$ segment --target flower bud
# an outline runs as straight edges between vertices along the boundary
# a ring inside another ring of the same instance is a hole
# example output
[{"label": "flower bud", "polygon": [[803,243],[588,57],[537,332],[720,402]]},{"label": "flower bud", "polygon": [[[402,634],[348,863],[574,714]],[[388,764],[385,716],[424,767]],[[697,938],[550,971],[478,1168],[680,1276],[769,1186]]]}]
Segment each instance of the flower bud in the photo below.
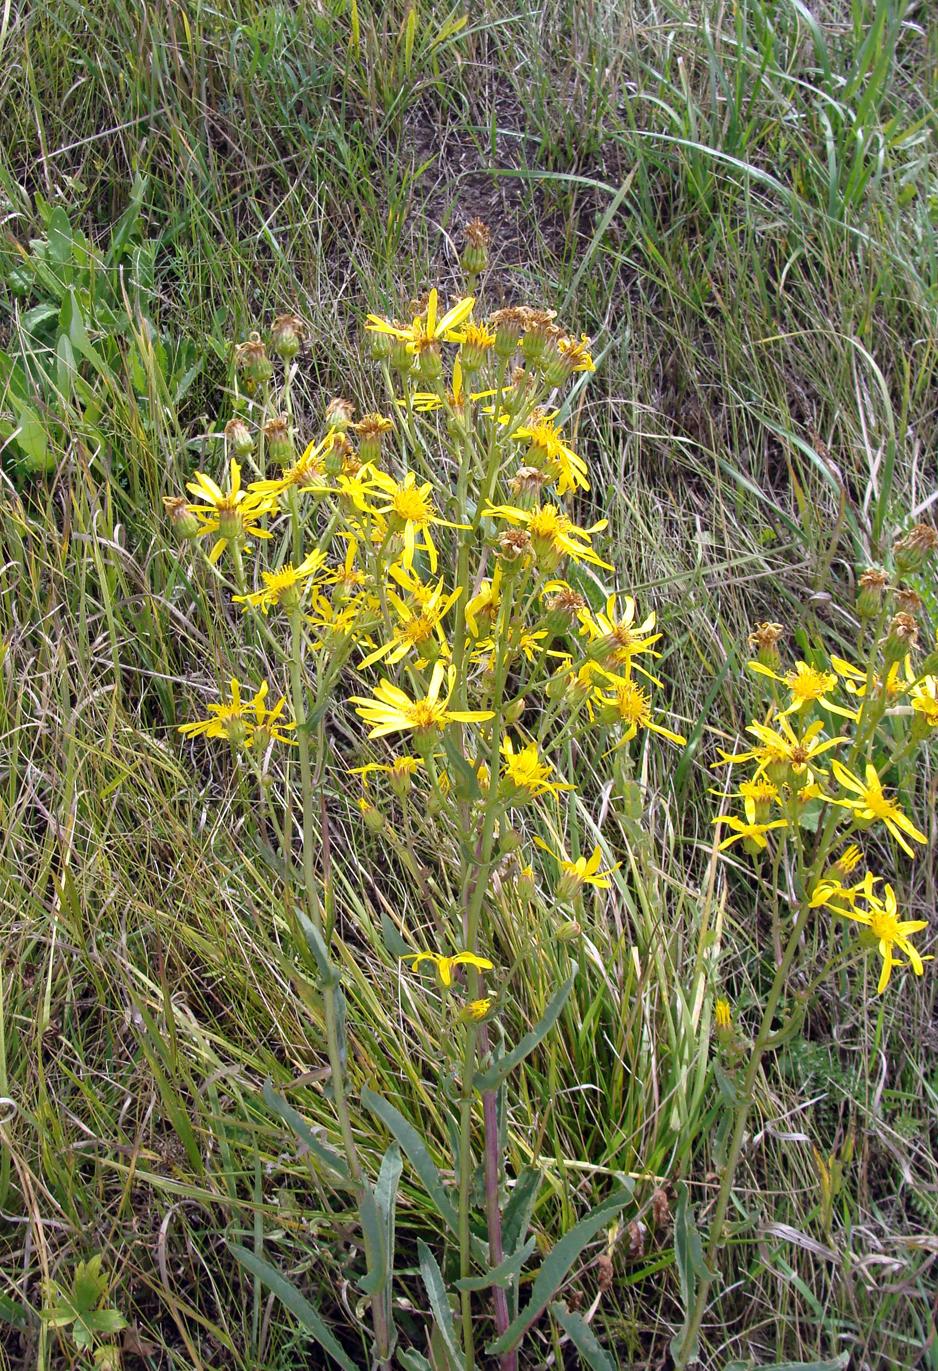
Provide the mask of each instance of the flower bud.
[{"label": "flower bud", "polygon": [[924,523],[918,523],[903,537],[897,541],[894,547],[894,553],[896,569],[902,575],[920,571],[938,549],[938,531]]},{"label": "flower bud", "polygon": [[414,355],[409,351],[406,341],[391,337],[388,358],[391,368],[402,376],[406,376],[413,370],[415,361]]},{"label": "flower bud", "polygon": [[555,885],[555,894],[557,899],[562,902],[572,902],[582,889],[584,883],[580,875],[573,869],[562,871]]},{"label": "flower bud", "polygon": [[550,483],[546,473],[533,466],[521,466],[509,483],[513,504],[518,508],[530,510],[540,503],[544,486]]},{"label": "flower bud", "polygon": [[379,331],[366,330],[363,343],[363,350],[373,361],[382,362],[390,358],[392,347],[392,336]]},{"label": "flower bud", "polygon": [[241,460],[253,451],[254,443],[250,430],[244,420],[239,417],[234,417],[227,424],[224,431],[226,440],[233,455]]},{"label": "flower bud", "polygon": [[348,471],[349,459],[354,456],[354,450],[350,441],[345,434],[339,433],[335,437],[329,450],[324,457],[323,466],[326,475],[333,477],[343,474],[355,474]]},{"label": "flower bud", "polygon": [[772,670],[778,670],[781,664],[781,659],[778,644],[784,633],[782,625],[768,621],[761,621],[748,636],[748,642],[750,649],[754,651],[756,658],[762,665]]},{"label": "flower bud", "polygon": [[421,347],[417,356],[415,370],[417,375],[421,381],[431,386],[441,378],[443,371],[442,354],[440,344],[435,341]]},{"label": "flower bud", "polygon": [[198,536],[201,528],[199,520],[188,508],[185,497],[177,496],[163,497],[165,512],[169,518],[176,536],[183,540],[191,540]]},{"label": "flower bud", "polygon": [[468,276],[477,276],[488,267],[488,249],[491,239],[491,232],[481,219],[475,217],[465,227],[465,241],[461,258],[462,269]]},{"label": "flower bud", "polygon": [[364,821],[370,832],[380,833],[385,826],[385,819],[382,813],[364,797],[358,799],[358,806]]},{"label": "flower bud", "polygon": [[359,456],[362,464],[372,463],[378,465],[381,457],[383,436],[393,430],[393,421],[377,413],[368,413],[352,427],[359,438]]},{"label": "flower bud", "polygon": [[563,923],[557,930],[555,935],[557,940],[562,943],[572,942],[579,938],[582,934],[582,927],[578,920],[573,920]]},{"label": "flower bud", "polygon": [[525,331],[521,341],[521,349],[526,362],[535,369],[539,368],[549,343],[559,331],[554,323],[555,311],[529,309],[525,311],[524,323]]},{"label": "flower bud", "polygon": [[515,885],[520,901],[531,902],[536,898],[536,883],[532,866],[528,865],[520,869],[515,881]]},{"label": "flower bud", "polygon": [[525,710],[525,701],[523,697],[518,697],[505,706],[503,713],[503,718],[506,724],[511,725],[516,725],[521,719]]},{"label": "flower bud", "polygon": [[569,587],[561,585],[545,597],[544,606],[546,613],[541,624],[554,636],[565,636],[573,631],[577,623],[580,612],[586,608],[586,601],[583,596]]},{"label": "flower bud", "polygon": [[273,375],[273,367],[267,355],[266,349],[257,332],[251,334],[248,340],[237,346],[236,353],[236,365],[245,382],[245,386],[249,393],[270,381]]},{"label": "flower bud", "polygon": [[276,466],[285,467],[290,465],[296,460],[296,451],[289,419],[285,414],[271,418],[264,426],[263,431],[270,459]]},{"label": "flower bud", "polygon": [[879,615],[889,584],[889,576],[882,568],[870,567],[859,576],[856,606],[858,615],[864,619],[873,619]]},{"label": "flower bud", "polygon": [[343,434],[350,426],[354,415],[354,406],[350,400],[340,397],[333,397],[328,402],[325,409],[325,421],[327,428]]},{"label": "flower bud", "polygon": [[525,326],[525,311],[517,307],[508,307],[495,311],[486,321],[489,329],[493,331],[495,336],[494,349],[497,357],[507,362],[515,353]]},{"label": "flower bud", "polygon": [[523,836],[518,830],[509,825],[504,825],[499,834],[499,842],[498,849],[500,855],[509,855],[521,848],[523,841]]},{"label": "flower bud", "polygon": [[900,612],[894,615],[889,622],[887,635],[883,645],[884,659],[888,665],[901,660],[916,648],[918,637],[918,624],[912,615]]},{"label": "flower bud", "polygon": [[295,314],[287,313],[275,318],[271,331],[270,344],[272,351],[285,362],[289,362],[299,354],[305,331],[304,323]]}]

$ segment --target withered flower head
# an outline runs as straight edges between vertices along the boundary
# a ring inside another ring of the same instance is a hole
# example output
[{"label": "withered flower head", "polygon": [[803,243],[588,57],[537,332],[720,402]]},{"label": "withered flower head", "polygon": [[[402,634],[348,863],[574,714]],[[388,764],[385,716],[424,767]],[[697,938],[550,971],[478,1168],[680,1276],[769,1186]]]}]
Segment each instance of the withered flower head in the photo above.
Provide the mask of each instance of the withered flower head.
[{"label": "withered flower head", "polygon": [[328,401],[325,411],[325,420],[328,427],[343,431],[350,425],[354,414],[354,406],[350,400],[342,397],[333,397]]},{"label": "withered flower head", "polygon": [[505,561],[512,562],[531,553],[531,538],[524,528],[509,528],[499,534],[497,540],[498,553]]}]

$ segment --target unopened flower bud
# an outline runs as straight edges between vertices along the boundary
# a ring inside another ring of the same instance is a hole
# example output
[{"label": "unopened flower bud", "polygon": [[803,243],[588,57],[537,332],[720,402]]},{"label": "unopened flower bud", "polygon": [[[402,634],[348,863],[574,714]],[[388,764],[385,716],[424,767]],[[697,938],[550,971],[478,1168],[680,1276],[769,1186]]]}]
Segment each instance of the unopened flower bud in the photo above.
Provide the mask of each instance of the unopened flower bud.
[{"label": "unopened flower bud", "polygon": [[526,866],[520,869],[515,882],[515,888],[521,901],[530,902],[536,898],[536,883],[532,866]]},{"label": "unopened flower bud", "polygon": [[924,607],[924,600],[915,590],[910,587],[901,586],[895,592],[895,604],[898,611],[914,616],[918,615]]},{"label": "unopened flower bud", "polygon": [[584,883],[582,877],[575,871],[571,869],[562,871],[555,885],[555,894],[557,899],[562,902],[572,902],[581,890]]},{"label": "unopened flower bud", "polygon": [[305,332],[305,327],[301,319],[289,312],[275,318],[271,331],[270,344],[272,351],[284,361],[289,362],[299,354]]},{"label": "unopened flower bud", "polygon": [[296,460],[296,451],[289,419],[285,414],[271,418],[264,426],[263,431],[270,459],[276,466],[285,467],[290,465]]},{"label": "unopened flower bud", "polygon": [[497,554],[503,565],[503,572],[519,568],[532,550],[531,538],[526,530],[518,528],[508,528],[499,534],[496,541],[497,549]]},{"label": "unopened flower bud", "polygon": [[510,360],[517,348],[525,325],[525,312],[517,307],[508,307],[494,312],[486,321],[490,330],[494,331],[495,337],[494,349],[497,356],[504,361]]},{"label": "unopened flower bud", "polygon": [[389,358],[392,350],[392,337],[384,332],[367,330],[364,336],[364,349],[366,353],[373,361],[382,362]]},{"label": "unopened flower bud", "polygon": [[266,384],[273,377],[273,366],[268,357],[265,346],[257,332],[250,334],[249,339],[239,345],[236,350],[236,365],[244,380],[246,388],[250,393],[259,386]]},{"label": "unopened flower bud", "polygon": [[253,451],[254,443],[251,432],[244,420],[239,417],[234,417],[226,424],[224,432],[227,443],[233,455],[241,460]]},{"label": "unopened flower bud", "polygon": [[364,797],[358,799],[358,806],[364,821],[369,830],[375,833],[380,833],[385,826],[385,819],[382,813]]},{"label": "unopened flower bud", "polygon": [[533,466],[524,466],[519,468],[508,484],[515,507],[527,510],[532,509],[541,502],[544,486],[548,484],[550,479],[546,473]]},{"label": "unopened flower bud", "polygon": [[477,276],[488,267],[488,249],[491,239],[491,231],[479,218],[474,218],[465,227],[465,241],[461,258],[461,265],[465,273],[470,276]]},{"label": "unopened flower bud", "polygon": [[201,526],[199,520],[188,508],[186,498],[178,495],[170,497],[163,497],[164,509],[171,522],[175,535],[183,540],[190,540],[198,536]]},{"label": "unopened flower bud", "polygon": [[562,585],[544,598],[546,614],[541,624],[554,636],[561,636],[571,633],[578,621],[578,616],[586,607],[586,601],[583,596],[569,587]]},{"label": "unopened flower bud", "polygon": [[748,644],[755,654],[758,661],[769,669],[778,670],[781,660],[778,644],[784,633],[783,625],[768,621],[761,621],[748,636]]},{"label": "unopened flower bud", "polygon": [[371,463],[376,465],[380,462],[383,436],[392,431],[394,426],[392,420],[377,413],[368,413],[352,427],[359,440],[359,456],[362,464]]},{"label": "unopened flower bud", "polygon": [[516,725],[521,719],[525,710],[525,701],[523,697],[518,697],[505,706],[503,713],[503,718],[506,724],[511,725]]},{"label": "unopened flower bud", "polygon": [[917,523],[909,532],[896,542],[894,548],[895,566],[900,575],[920,571],[938,549],[938,531],[927,524]]},{"label": "unopened flower bud", "polygon": [[565,943],[575,941],[582,935],[582,927],[578,920],[570,920],[561,925],[557,930],[555,935],[558,942]]},{"label": "unopened flower bud", "polygon": [[882,568],[870,567],[859,576],[856,606],[858,615],[865,619],[873,619],[879,615],[889,584],[889,576]]},{"label": "unopened flower bud", "polygon": [[342,397],[333,397],[328,402],[325,409],[325,421],[327,428],[343,434],[351,425],[354,414],[354,407],[351,401]]},{"label": "unopened flower bud", "polygon": [[343,474],[350,474],[347,469],[349,460],[354,454],[354,450],[350,441],[345,434],[339,433],[335,437],[323,461],[323,469],[326,474],[333,477]]},{"label": "unopened flower bud", "polygon": [[900,661],[916,648],[918,637],[918,624],[914,617],[907,613],[896,613],[890,621],[883,647],[885,661],[889,664]]},{"label": "unopened flower bud", "polygon": [[559,331],[554,323],[555,311],[529,309],[525,311],[524,323],[525,331],[521,341],[521,349],[527,363],[535,369],[539,368],[549,343]]},{"label": "unopened flower bud", "polygon": [[406,341],[396,338],[391,338],[388,359],[391,367],[402,376],[406,376],[413,370],[415,359],[413,354],[408,349]]},{"label": "unopened flower bud", "polygon": [[506,824],[502,829],[499,835],[499,853],[502,855],[508,855],[518,850],[521,846],[523,842],[523,838],[521,834],[518,830]]},{"label": "unopened flower bud", "polygon": [[443,370],[442,355],[440,344],[435,341],[420,348],[416,361],[415,371],[421,381],[431,386],[441,378]]}]

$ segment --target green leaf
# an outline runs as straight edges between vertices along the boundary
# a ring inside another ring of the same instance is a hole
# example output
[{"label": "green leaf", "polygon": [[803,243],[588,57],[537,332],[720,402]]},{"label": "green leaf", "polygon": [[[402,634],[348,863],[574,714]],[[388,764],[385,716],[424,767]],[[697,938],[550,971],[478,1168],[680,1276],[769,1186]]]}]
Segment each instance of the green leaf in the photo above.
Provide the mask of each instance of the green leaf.
[{"label": "green leaf", "polygon": [[503,1217],[503,1243],[506,1251],[512,1253],[520,1248],[524,1240],[530,1221],[542,1179],[542,1172],[537,1167],[525,1167],[520,1174],[505,1206]]},{"label": "green leaf", "polygon": [[118,1309],[108,1308],[84,1314],[84,1321],[87,1327],[95,1332],[105,1334],[114,1334],[123,1330],[127,1325],[127,1321]]},{"label": "green leaf", "polygon": [[403,1166],[400,1148],[396,1142],[390,1145],[384,1155],[375,1187],[375,1199],[384,1224],[386,1248],[389,1255],[389,1279],[393,1272],[393,1257],[395,1249],[395,1216],[397,1192]]},{"label": "green leaf", "polygon": [[563,1302],[556,1302],[551,1307],[551,1313],[570,1338],[584,1363],[593,1371],[615,1371],[615,1366],[598,1342],[589,1325],[582,1316],[569,1310]]},{"label": "green leaf", "polygon": [[235,1257],[250,1273],[258,1278],[295,1316],[303,1327],[328,1354],[346,1371],[362,1371],[351,1360],[322,1319],[318,1312],[299,1290],[272,1265],[249,1250],[237,1244],[230,1244],[230,1249]]},{"label": "green leaf", "polygon": [[0,1320],[21,1329],[28,1327],[29,1321],[28,1310],[23,1306],[0,1291]]},{"label": "green leaf", "polygon": [[758,1364],[751,1361],[744,1362],[736,1361],[726,1364],[724,1371],[846,1371],[851,1359],[851,1351],[845,1351],[828,1360],[804,1361],[792,1362],[788,1361],[769,1364]]},{"label": "green leaf", "polygon": [[386,1233],[372,1186],[363,1178],[360,1185],[359,1212],[362,1225],[367,1261],[367,1272],[357,1283],[364,1294],[371,1296],[382,1290],[388,1278],[389,1272],[388,1253],[386,1245]]},{"label": "green leaf", "polygon": [[487,1091],[496,1089],[508,1075],[543,1039],[554,1026],[572,989],[577,972],[577,966],[574,962],[571,975],[555,993],[539,1023],[529,1032],[523,1036],[511,1051],[495,1061],[489,1069],[476,1077],[474,1084],[478,1090]]},{"label": "green leaf", "polygon": [[416,1130],[391,1103],[366,1087],[361,1091],[361,1099],[364,1106],[382,1121],[407,1155],[443,1221],[452,1232],[458,1233],[458,1217],[455,1208],[444,1187],[437,1168],[431,1158],[423,1141]]},{"label": "green leaf", "polygon": [[16,413],[17,424],[15,434],[15,440],[25,456],[26,460],[24,464],[29,472],[34,473],[46,472],[54,468],[56,460],[54,455],[49,450],[46,429],[36,411],[17,395],[11,391],[9,395],[10,402]]},{"label": "green leaf", "polygon": [[532,1253],[536,1245],[536,1238],[532,1236],[525,1245],[503,1259],[500,1264],[478,1277],[468,1277],[456,1280],[455,1285],[461,1291],[480,1291],[490,1287],[505,1288],[510,1285]]},{"label": "green leaf", "polygon": [[444,1283],[438,1264],[429,1248],[423,1241],[418,1239],[418,1256],[421,1276],[426,1289],[436,1324],[442,1338],[452,1371],[459,1371],[463,1363],[462,1355],[459,1349],[455,1326]]},{"label": "green leaf", "polygon": [[290,1104],[274,1090],[272,1083],[269,1079],[265,1082],[262,1093],[264,1100],[271,1109],[288,1124],[314,1157],[346,1181],[350,1181],[350,1174],[344,1158],[338,1153],[318,1140],[310,1127]]},{"label": "green leaf", "polygon": [[412,1349],[405,1351],[398,1351],[397,1360],[406,1371],[433,1371],[431,1364],[424,1356]]},{"label": "green leaf", "polygon": [[383,941],[388,952],[392,957],[399,959],[407,956],[413,953],[414,949],[403,939],[396,926],[385,911],[381,913],[381,928]]},{"label": "green leaf", "polygon": [[682,1183],[678,1188],[678,1198],[674,1218],[674,1250],[685,1317],[684,1325],[671,1341],[672,1355],[676,1356],[680,1349],[690,1361],[696,1360],[698,1355],[698,1344],[696,1338],[691,1348],[687,1349],[683,1346],[690,1318],[696,1302],[699,1278],[712,1279],[713,1274],[706,1265],[701,1242],[694,1218],[693,1210],[689,1207],[687,1186]]},{"label": "green leaf", "polygon": [[334,987],[339,984],[340,974],[330,959],[328,950],[320,932],[306,915],[297,910],[297,918],[304,935],[305,940],[314,960],[324,988]]},{"label": "green leaf", "polygon": [[538,1271],[532,1286],[528,1303],[502,1336],[486,1348],[487,1352],[494,1356],[515,1349],[524,1333],[542,1313],[575,1262],[595,1236],[632,1198],[634,1187],[629,1184],[595,1208],[559,1240]]}]

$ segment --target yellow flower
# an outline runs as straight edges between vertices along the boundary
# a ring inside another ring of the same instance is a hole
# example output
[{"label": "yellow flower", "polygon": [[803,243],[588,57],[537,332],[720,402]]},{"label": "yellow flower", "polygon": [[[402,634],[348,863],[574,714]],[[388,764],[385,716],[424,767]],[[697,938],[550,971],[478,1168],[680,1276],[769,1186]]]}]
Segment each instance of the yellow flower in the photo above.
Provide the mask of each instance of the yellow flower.
[{"label": "yellow flower", "polygon": [[823,721],[814,721],[799,738],[786,716],[786,712],[777,717],[778,729],[774,729],[767,724],[754,722],[746,728],[762,746],[748,754],[741,754],[733,760],[761,758],[756,775],[763,774],[769,765],[787,765],[795,775],[807,774],[810,780],[815,775],[826,776],[826,772],[813,764],[823,753],[848,740],[844,735],[820,740],[824,727]]},{"label": "yellow flower", "polygon": [[263,585],[261,590],[233,597],[234,602],[241,603],[245,610],[250,606],[261,609],[265,616],[271,607],[281,605],[288,611],[298,608],[304,592],[322,568],[326,560],[324,553],[315,548],[295,569],[291,562],[274,572],[261,571]]},{"label": "yellow flower", "polygon": [[382,659],[389,665],[396,664],[414,650],[422,658],[431,660],[449,650],[442,628],[442,621],[463,592],[461,586],[447,596],[442,578],[434,589],[420,584],[421,594],[414,605],[409,605],[391,589],[386,590],[386,595],[399,621],[389,640],[372,651],[359,662],[359,669],[363,669]]},{"label": "yellow flower", "polygon": [[645,729],[660,735],[679,745],[684,745],[687,741],[685,737],[657,723],[652,713],[650,700],[647,692],[630,679],[616,677],[604,671],[603,675],[609,679],[613,687],[613,694],[605,695],[598,687],[595,696],[595,702],[600,711],[600,717],[605,722],[614,722],[624,725],[623,744],[634,738],[640,729]]},{"label": "yellow flower", "polygon": [[525,525],[538,561],[547,570],[554,570],[564,556],[612,570],[612,565],[601,560],[590,544],[591,535],[604,529],[609,521],[602,519],[587,529],[578,528],[556,505],[543,504],[527,511],[513,506],[487,506],[483,512],[486,517],[504,520],[513,525]]},{"label": "yellow flower", "polygon": [[226,493],[205,473],[197,472],[194,481],[187,483],[187,489],[204,503],[187,505],[187,509],[199,519],[202,525],[198,536],[219,535],[209,553],[209,562],[216,563],[229,543],[239,545],[248,537],[271,538],[270,532],[257,526],[258,520],[277,509],[273,498],[263,498],[242,488],[238,463],[232,458],[230,462],[229,488]]},{"label": "yellow flower", "polygon": [[725,1033],[731,1029],[732,1024],[731,1007],[729,1001],[722,997],[716,999],[715,1006],[715,1022],[717,1029]]},{"label": "yellow flower", "polygon": [[[466,604],[465,617],[467,627],[472,637],[478,639],[494,619],[501,601],[501,590],[502,570],[500,561],[496,563],[492,579],[487,578],[482,581],[478,591]],[[480,628],[480,618],[484,622]]]},{"label": "yellow flower", "polygon": [[403,795],[409,791],[413,776],[423,761],[418,757],[405,755],[397,758],[389,763],[369,763],[359,767],[349,769],[348,774],[361,776],[364,787],[368,784],[368,776],[378,773],[387,775],[391,786],[396,794]]},{"label": "yellow flower", "polygon": [[507,735],[502,739],[501,750],[504,759],[502,771],[502,790],[505,796],[516,803],[535,799],[545,794],[557,794],[563,791],[574,790],[575,786],[550,779],[554,769],[551,764],[539,756],[537,743],[532,740],[516,752],[511,738]]},{"label": "yellow flower", "polygon": [[293,487],[305,492],[326,493],[330,487],[322,482],[324,474],[323,458],[331,449],[339,435],[336,430],[331,429],[318,443],[314,440],[309,443],[302,455],[297,461],[283,470],[279,477],[251,482],[248,490],[261,497],[276,497]]},{"label": "yellow flower", "polygon": [[661,655],[651,650],[663,635],[654,632],[656,617],[654,611],[647,615],[639,626],[635,627],[636,603],[633,597],[626,595],[621,618],[617,611],[615,594],[606,599],[605,611],[594,614],[588,609],[580,610],[579,617],[585,631],[596,647],[600,649],[604,661],[627,667],[633,666],[656,685],[662,684],[632,660],[636,655],[647,652],[654,657]]},{"label": "yellow flower", "polygon": [[385,334],[405,343],[409,352],[417,353],[436,341],[461,341],[455,331],[470,317],[474,304],[474,297],[464,297],[441,316],[438,312],[438,292],[435,288],[430,291],[425,311],[413,319],[410,326],[399,325],[372,314],[367,315],[366,326],[367,331]]},{"label": "yellow flower", "polygon": [[738,796],[742,800],[747,822],[752,823],[765,818],[772,804],[779,800],[779,792],[776,785],[764,778],[757,778],[750,780],[744,780],[740,785]]},{"label": "yellow flower", "polygon": [[417,970],[424,961],[429,961],[435,966],[442,986],[448,987],[452,984],[454,967],[461,965],[468,965],[480,971],[488,971],[493,969],[493,963],[488,959],[466,951],[448,957],[432,952],[426,951],[414,954],[408,954],[401,959],[412,963],[412,970]]},{"label": "yellow flower", "polygon": [[[463,388],[463,368],[458,354],[453,364],[451,390],[446,396],[436,392],[413,392],[410,397],[412,407],[416,412],[429,413],[445,405],[454,410],[461,410],[466,401],[476,401],[493,397],[498,393],[494,388],[466,394]],[[405,407],[407,403],[406,398],[395,401],[399,407]]]},{"label": "yellow flower", "polygon": [[224,738],[236,745],[249,746],[254,740],[255,734],[262,729],[267,733],[265,741],[274,740],[292,744],[294,740],[286,736],[284,730],[293,729],[296,724],[279,722],[286,704],[285,698],[281,698],[273,708],[268,710],[265,703],[269,687],[265,681],[253,697],[247,700],[242,697],[240,682],[233,676],[230,681],[230,700],[207,705],[211,718],[186,723],[178,726],[178,731],[186,737],[204,736],[210,738]]},{"label": "yellow flower", "polygon": [[611,889],[610,876],[621,867],[620,861],[605,870],[600,870],[602,859],[601,848],[597,843],[590,857],[581,855],[572,862],[562,851],[556,852],[540,838],[535,836],[534,842],[551,856],[558,864],[560,875],[556,891],[558,899],[569,900],[586,884],[601,890]]},{"label": "yellow flower", "polygon": [[830,692],[838,683],[837,673],[820,671],[801,660],[796,663],[795,669],[781,675],[759,661],[752,660],[746,665],[754,672],[782,683],[790,692],[790,704],[781,714],[786,715],[801,711],[816,703],[841,716],[853,720],[857,720],[857,713],[836,704],[828,698]]},{"label": "yellow flower", "polygon": [[558,351],[573,372],[595,372],[595,366],[589,349],[591,340],[587,334],[581,333],[579,340],[569,336],[562,336],[557,342]]},{"label": "yellow flower", "polygon": [[[510,435],[514,440],[528,443],[528,464],[543,468],[557,484],[558,493],[562,496],[575,489],[590,490],[586,462],[564,442],[560,427],[552,422],[557,413],[548,416],[535,411],[526,424],[515,429]],[[500,422],[510,422],[510,415],[501,416]]]},{"label": "yellow flower", "polygon": [[[865,897],[868,907],[865,911],[857,908],[840,909],[836,912],[868,929],[877,941],[883,964],[876,992],[882,994],[888,985],[893,967],[909,964],[916,975],[922,975],[924,970],[923,962],[932,958],[923,958],[910,941],[910,935],[927,928],[927,920],[899,920],[897,902],[893,886],[885,883],[882,901],[870,891]],[[908,959],[905,964],[894,957],[896,948]]]},{"label": "yellow flower", "polygon": [[932,676],[924,676],[912,686],[910,694],[911,698],[911,706],[916,715],[920,717],[926,726],[930,729],[938,728],[938,677]]},{"label": "yellow flower", "polygon": [[[493,711],[451,711],[447,707],[454,688],[456,674],[454,666],[447,670],[442,662],[437,662],[434,667],[427,696],[413,700],[402,690],[385,679],[374,689],[373,698],[352,696],[350,702],[358,707],[355,712],[371,727],[370,738],[376,738],[400,731],[413,730],[419,735],[429,735],[454,722],[483,722],[494,717]],[[447,684],[445,696],[441,699],[440,693],[445,677]]]},{"label": "yellow flower", "polygon": [[455,528],[465,528],[469,526],[456,524],[442,518],[436,513],[429,481],[417,487],[414,472],[408,472],[403,482],[399,483],[380,471],[374,471],[372,478],[373,485],[388,497],[387,502],[372,508],[373,513],[387,515],[392,531],[403,530],[404,550],[401,560],[405,567],[412,568],[418,537],[428,557],[431,572],[436,573],[438,559],[437,552],[430,530],[433,525]]},{"label": "yellow flower", "polygon": [[491,1011],[494,1001],[493,997],[487,996],[467,1002],[459,1016],[464,1020],[477,1023],[484,1021]]},{"label": "yellow flower", "polygon": [[735,831],[730,836],[719,843],[718,851],[726,850],[738,841],[747,840],[760,849],[765,849],[769,843],[764,834],[774,829],[787,828],[789,823],[784,819],[763,823],[755,823],[730,815],[722,815],[712,820],[716,824],[725,824]]},{"label": "yellow flower", "polygon": [[924,845],[928,840],[902,812],[897,803],[886,794],[874,766],[868,763],[865,769],[865,782],[836,759],[832,764],[835,777],[841,786],[854,793],[857,798],[834,799],[833,803],[853,811],[857,819],[863,822],[881,821],[907,855],[914,857],[914,851],[903,834]]}]

